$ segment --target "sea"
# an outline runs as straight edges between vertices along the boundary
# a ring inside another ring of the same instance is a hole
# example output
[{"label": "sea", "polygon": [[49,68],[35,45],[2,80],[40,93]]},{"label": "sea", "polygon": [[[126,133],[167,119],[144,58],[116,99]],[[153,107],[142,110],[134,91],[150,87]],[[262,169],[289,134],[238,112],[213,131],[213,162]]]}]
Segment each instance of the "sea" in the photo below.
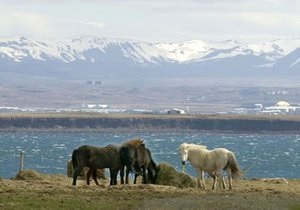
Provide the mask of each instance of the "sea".
[{"label": "sea", "polygon": [[[12,178],[17,174],[20,169],[20,154],[24,152],[24,169],[31,169],[42,173],[53,174],[67,174],[67,161],[71,159],[72,151],[82,145],[92,145],[101,147],[110,144],[120,145],[124,142],[138,137],[144,139],[146,146],[151,151],[154,161],[158,164],[163,163],[167,163],[176,169],[181,172],[182,168],[179,152],[179,145],[185,142],[206,145],[208,149],[221,148],[226,148],[234,152],[241,169],[245,171],[244,178],[300,178],[300,135],[292,134],[238,134],[204,133],[149,133],[145,132],[137,133],[124,133],[120,134],[112,133],[93,133],[89,132],[75,133],[56,133],[52,132],[36,133],[20,133],[0,132],[0,178]],[[194,168],[187,162],[186,172],[192,176],[197,176]]]}]

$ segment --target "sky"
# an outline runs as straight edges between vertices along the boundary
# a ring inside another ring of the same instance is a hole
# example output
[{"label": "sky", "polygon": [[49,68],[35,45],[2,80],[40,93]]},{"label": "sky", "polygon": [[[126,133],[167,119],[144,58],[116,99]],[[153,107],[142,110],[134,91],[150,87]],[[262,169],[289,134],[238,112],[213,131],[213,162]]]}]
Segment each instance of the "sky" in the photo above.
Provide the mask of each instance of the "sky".
[{"label": "sky", "polygon": [[24,36],[31,38],[70,38],[84,36],[95,36],[103,38],[118,38],[138,40],[150,42],[178,42],[192,40],[226,40],[231,39],[250,42],[265,41],[282,38],[300,37],[300,0],[294,0],[106,0],[0,0],[0,37]]}]

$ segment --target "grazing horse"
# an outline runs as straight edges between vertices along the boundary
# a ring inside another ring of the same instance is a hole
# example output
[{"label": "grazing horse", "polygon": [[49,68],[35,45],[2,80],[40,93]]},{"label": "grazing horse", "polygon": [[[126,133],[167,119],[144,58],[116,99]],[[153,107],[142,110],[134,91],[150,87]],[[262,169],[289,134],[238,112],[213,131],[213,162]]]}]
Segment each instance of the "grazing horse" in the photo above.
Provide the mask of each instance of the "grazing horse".
[{"label": "grazing horse", "polygon": [[[97,180],[97,170],[93,168],[89,168],[88,172],[87,173],[87,185],[91,184],[90,183],[90,177],[92,176],[93,179],[96,185],[100,185],[99,184]],[[130,140],[124,143],[123,146],[128,144],[136,146],[143,144],[144,141],[142,139],[138,138],[136,139]],[[124,184],[124,171],[125,165],[121,165],[120,174],[121,180],[121,184]],[[127,173],[126,174],[126,178],[128,181],[128,176],[129,172]],[[127,170],[129,170],[128,168]]]},{"label": "grazing horse", "polygon": [[[189,161],[196,170],[199,176],[198,180],[198,186],[205,189],[205,185],[203,180],[204,176],[204,172],[208,172],[209,175],[213,177],[214,182],[213,183],[212,189],[216,189],[216,183],[218,177],[219,179],[219,183],[222,182],[223,187],[225,190],[225,183],[223,177],[222,170],[226,170],[228,176],[229,184],[229,189],[232,190],[232,178],[238,177],[242,175],[242,171],[240,170],[235,157],[234,153],[224,148],[219,148],[212,150],[206,150],[207,146],[192,144],[182,143],[179,148],[182,161],[182,165],[184,166],[186,161]],[[199,181],[200,177],[200,183]]]},{"label": "grazing horse", "polygon": [[[146,148],[144,144],[137,146],[136,149],[136,153],[135,168],[142,169],[142,174],[143,178],[142,183],[147,185],[148,181],[146,174],[146,169],[148,172],[149,177],[150,181],[150,183],[155,184],[155,182],[157,175],[157,170],[156,163],[153,161],[150,150]],[[135,173],[134,184],[136,184],[136,181],[139,174]]]},{"label": "grazing horse", "polygon": [[[154,184],[157,173],[157,170],[156,165],[151,156],[151,153],[149,149],[145,148],[145,146],[143,143],[139,145],[136,145],[128,144],[121,146],[120,151],[120,157],[122,165],[122,166],[126,166],[126,178],[125,183],[128,184],[128,175],[130,171],[135,173],[135,178],[134,183],[136,183],[136,179],[138,175],[143,175],[143,184],[147,184],[146,170],[148,171],[150,182]],[[124,177],[124,171],[123,174],[121,169],[121,184],[124,184],[123,175]]]},{"label": "grazing horse", "polygon": [[74,170],[73,181],[72,185],[76,186],[76,181],[78,176],[84,167],[89,167],[90,169],[87,175],[88,179],[89,179],[92,173],[96,184],[98,183],[96,179],[96,169],[100,169],[109,168],[110,172],[110,185],[117,185],[117,176],[119,171],[121,167],[119,155],[119,147],[113,145],[109,145],[105,147],[96,147],[88,145],[83,145],[73,151],[72,156],[72,162]]},{"label": "grazing horse", "polygon": [[139,139],[134,139],[126,142],[121,145],[120,150],[121,167],[120,174],[121,180],[121,184],[124,184],[124,175],[125,165],[126,167],[126,175],[125,180],[126,178],[126,184],[128,184],[128,176],[130,172],[130,171],[134,173],[141,173],[140,169],[139,169],[136,171],[134,166],[135,162],[135,158],[134,149],[130,151],[133,153],[130,155],[128,155],[129,151],[127,151],[128,149],[128,147],[136,147],[144,143],[144,141],[143,140],[138,138]]}]

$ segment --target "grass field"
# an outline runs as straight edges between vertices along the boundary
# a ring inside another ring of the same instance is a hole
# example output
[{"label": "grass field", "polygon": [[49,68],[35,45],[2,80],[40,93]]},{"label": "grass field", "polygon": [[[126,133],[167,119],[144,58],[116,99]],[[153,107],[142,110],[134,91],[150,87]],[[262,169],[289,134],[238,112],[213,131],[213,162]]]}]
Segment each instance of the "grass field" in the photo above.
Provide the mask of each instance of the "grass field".
[{"label": "grass field", "polygon": [[[108,184],[109,180],[100,180],[101,185],[97,186],[93,183],[88,187],[83,180],[78,180],[77,189],[71,186],[72,179],[62,175],[47,175],[34,172],[32,176],[30,171],[29,175],[10,180],[6,179],[0,179],[0,209],[71,209],[139,209],[231,209],[288,209],[293,210],[300,209],[300,180],[271,179],[249,180],[240,179],[234,181],[234,187],[233,191],[218,189],[215,191],[209,189],[203,190],[196,188],[179,188],[172,186],[132,184],[126,185],[119,185],[111,187]],[[211,180],[207,178],[206,182],[209,187]]]},{"label": "grass field", "polygon": [[285,120],[300,121],[300,115],[267,115],[263,114],[259,115],[247,114],[240,115],[236,114],[185,114],[181,115],[159,114],[147,114],[139,113],[141,114],[119,113],[108,113],[86,112],[31,112],[33,113],[27,112],[21,113],[17,112],[13,113],[14,112],[4,112],[0,114],[0,118],[109,118],[124,119],[131,118],[162,119],[176,119],[180,118],[187,119],[224,119],[228,120],[232,119],[255,120]]}]

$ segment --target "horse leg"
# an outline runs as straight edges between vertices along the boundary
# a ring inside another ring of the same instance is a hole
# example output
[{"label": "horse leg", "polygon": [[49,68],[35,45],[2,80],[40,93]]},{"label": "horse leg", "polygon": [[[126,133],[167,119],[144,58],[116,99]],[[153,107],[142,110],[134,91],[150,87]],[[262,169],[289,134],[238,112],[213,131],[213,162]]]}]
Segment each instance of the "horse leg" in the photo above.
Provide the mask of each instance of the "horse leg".
[{"label": "horse leg", "polygon": [[204,171],[199,168],[196,169],[196,170],[198,174],[197,183],[199,188],[202,188],[204,190],[205,189],[205,185],[203,180],[204,178]]},{"label": "horse leg", "polygon": [[138,175],[138,174],[135,173],[135,176],[133,184],[136,184],[137,179]]},{"label": "horse leg", "polygon": [[114,185],[113,184],[113,173],[111,168],[110,170],[110,186]]},{"label": "horse leg", "polygon": [[117,176],[119,171],[120,170],[116,168],[116,169],[113,170],[113,185],[117,185]]},{"label": "horse leg", "polygon": [[[218,183],[220,186],[220,180],[222,182],[222,186],[224,190],[226,187],[225,180],[224,182],[224,177],[222,176],[223,177],[219,179],[219,183]],[[210,175],[213,177],[214,181],[214,183],[212,189],[213,191],[215,188],[215,187],[217,180],[217,176],[215,175]]]},{"label": "horse leg", "polygon": [[223,189],[226,189],[226,184],[225,183],[223,175],[222,178],[222,183]]},{"label": "horse leg", "polygon": [[214,184],[213,188],[216,189],[216,183],[218,180],[218,186],[221,187],[222,183],[223,180],[224,182],[223,177],[222,170],[220,170],[216,172],[216,179],[217,179],[214,183]]},{"label": "horse leg", "polygon": [[79,168],[81,167],[77,167],[74,171],[73,176],[73,180],[72,185],[75,186],[76,186],[76,184],[77,178],[81,171],[83,167]]},{"label": "horse leg", "polygon": [[111,185],[116,185],[117,183],[117,177],[118,171],[114,170],[115,169],[110,169],[110,185],[113,186]]},{"label": "horse leg", "polygon": [[130,168],[126,167],[126,172],[125,183],[128,184],[129,182],[128,177],[130,172]]},{"label": "horse leg", "polygon": [[120,172],[121,184],[124,184],[124,170],[125,166],[122,166],[120,170]]},{"label": "horse leg", "polygon": [[226,185],[224,179],[224,177],[222,177],[222,183],[223,189],[226,189]]},{"label": "horse leg", "polygon": [[96,185],[99,185],[97,178],[97,169],[94,169],[92,175],[94,181]]},{"label": "horse leg", "polygon": [[213,183],[212,190],[216,189],[215,188],[215,186],[216,180],[217,178],[215,174],[209,174],[213,179]]},{"label": "horse leg", "polygon": [[202,184],[200,180],[201,174],[201,170],[200,169],[196,169],[196,170],[198,174],[197,180],[197,184],[198,188],[202,188]]},{"label": "horse leg", "polygon": [[231,169],[229,169],[225,170],[227,171],[228,180],[229,184],[229,190],[232,190],[232,176]]},{"label": "horse leg", "polygon": [[120,168],[116,168],[115,182],[116,186],[118,183],[117,182],[117,178]]},{"label": "horse leg", "polygon": [[143,173],[143,184],[147,184],[146,170],[146,167],[143,166],[142,168],[143,170],[142,169]]},{"label": "horse leg", "polygon": [[217,181],[218,181],[220,177],[219,176],[219,172],[218,171],[216,172],[211,175],[213,178],[213,183],[212,190],[215,190],[216,189]]},{"label": "horse leg", "polygon": [[89,169],[86,175],[87,181],[87,185],[90,185],[90,179],[91,175],[93,172],[93,168],[89,168]]}]

